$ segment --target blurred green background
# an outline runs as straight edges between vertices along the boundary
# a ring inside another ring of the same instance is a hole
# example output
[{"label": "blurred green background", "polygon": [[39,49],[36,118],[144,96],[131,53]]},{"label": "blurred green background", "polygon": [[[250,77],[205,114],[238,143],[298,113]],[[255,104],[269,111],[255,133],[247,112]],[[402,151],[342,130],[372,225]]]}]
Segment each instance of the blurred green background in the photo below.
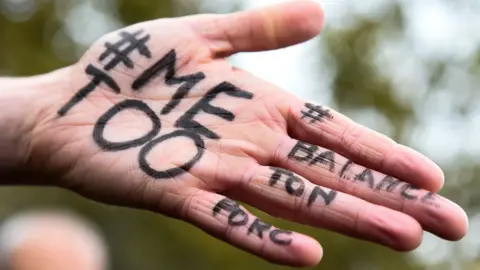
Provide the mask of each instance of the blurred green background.
[{"label": "blurred green background", "polygon": [[[480,237],[475,234],[480,232],[480,181],[475,181],[480,175],[480,93],[477,89],[480,79],[480,2],[476,0],[362,0],[325,0],[326,26],[322,36],[302,45],[274,52],[234,56],[232,62],[306,99],[325,104],[342,112],[357,121],[419,150],[440,164],[446,174],[446,185],[442,193],[466,208],[470,218],[470,233],[465,239],[457,243],[449,243],[425,233],[425,242],[416,252],[401,254],[376,245],[355,240],[327,232],[273,219],[261,213],[261,217],[279,226],[307,233],[319,240],[325,251],[324,261],[316,269],[480,269]],[[73,63],[95,39],[106,33],[132,23],[164,17],[179,16],[204,12],[222,13],[277,2],[264,0],[204,0],[0,0],[0,74],[16,76],[43,73]],[[57,208],[70,209],[97,223],[110,247],[111,270],[142,269],[282,269],[220,242],[187,224],[150,213],[98,204],[63,190],[40,188],[1,188],[0,193],[0,220],[16,212],[41,208]],[[277,65],[280,58],[284,65]]]}]

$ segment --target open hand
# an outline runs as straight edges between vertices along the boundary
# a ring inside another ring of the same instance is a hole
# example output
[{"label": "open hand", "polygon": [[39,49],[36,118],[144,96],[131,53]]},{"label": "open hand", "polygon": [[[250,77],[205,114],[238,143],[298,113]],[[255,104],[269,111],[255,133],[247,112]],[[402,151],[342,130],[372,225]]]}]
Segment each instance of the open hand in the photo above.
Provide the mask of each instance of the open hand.
[{"label": "open hand", "polygon": [[308,103],[229,64],[226,57],[239,52],[270,50],[297,44],[316,36],[322,28],[323,12],[313,1],[293,1],[258,10],[226,15],[203,15],[151,21],[134,25],[107,35],[94,44],[78,63],[54,74],[62,77],[68,87],[58,87],[38,95],[35,124],[24,137],[28,139],[28,154],[22,156],[23,166],[51,184],[67,188],[98,201],[150,210],[184,220],[233,245],[276,263],[297,266],[315,265],[321,259],[322,251],[317,241],[305,235],[278,229],[258,219],[235,201],[241,201],[275,216],[371,241],[402,251],[415,249],[421,242],[424,229],[448,240],[458,240],[466,234],[467,221],[463,209],[435,193],[443,186],[443,172],[424,156],[352,121],[346,117],[324,106]]}]

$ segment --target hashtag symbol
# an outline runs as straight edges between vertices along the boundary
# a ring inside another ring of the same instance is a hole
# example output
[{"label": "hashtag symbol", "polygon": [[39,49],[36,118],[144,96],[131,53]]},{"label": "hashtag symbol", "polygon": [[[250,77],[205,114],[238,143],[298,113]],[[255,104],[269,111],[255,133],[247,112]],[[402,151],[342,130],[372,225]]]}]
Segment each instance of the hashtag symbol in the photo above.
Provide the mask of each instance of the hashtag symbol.
[{"label": "hashtag symbol", "polygon": [[136,50],[143,56],[150,59],[152,55],[145,43],[150,39],[150,35],[147,35],[142,38],[138,39],[138,36],[142,34],[143,30],[138,31],[132,34],[127,32],[120,32],[119,34],[121,38],[119,41],[114,44],[108,43],[110,42],[105,43],[106,51],[101,54],[98,61],[103,61],[109,57],[109,56],[114,55],[111,59],[104,67],[105,70],[110,70],[114,68],[119,64],[122,63],[129,68],[133,68],[135,63],[129,58],[129,54]]},{"label": "hashtag symbol", "polygon": [[306,103],[305,106],[308,110],[309,111],[301,111],[302,115],[303,115],[301,119],[310,119],[310,123],[312,124],[318,122],[322,122],[326,119],[331,119],[334,117],[330,114],[330,110],[325,109],[321,106],[317,106],[313,104],[309,103]]}]

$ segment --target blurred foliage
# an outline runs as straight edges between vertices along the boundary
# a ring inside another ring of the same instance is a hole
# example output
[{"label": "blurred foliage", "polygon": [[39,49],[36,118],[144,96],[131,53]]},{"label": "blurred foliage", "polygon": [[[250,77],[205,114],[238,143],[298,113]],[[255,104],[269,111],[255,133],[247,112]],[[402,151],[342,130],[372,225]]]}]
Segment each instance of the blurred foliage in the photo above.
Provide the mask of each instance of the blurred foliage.
[{"label": "blurred foliage", "polygon": [[[101,205],[63,190],[41,188],[1,188],[0,193],[0,218],[4,218],[15,212],[41,207],[65,208],[72,209],[96,222],[110,245],[112,268],[118,270],[140,269],[144,270],[155,269],[282,269],[211,238],[202,232],[185,223],[148,212]],[[153,19],[196,13],[199,1],[107,0],[98,1],[76,0],[0,0],[0,72],[4,75],[29,75],[43,73],[72,63],[89,46],[88,42],[75,37],[69,25],[73,12],[87,6],[90,10],[102,14],[116,27]],[[415,104],[399,101],[397,97],[397,84],[376,63],[375,57],[379,47],[386,37],[405,35],[404,11],[400,5],[392,5],[390,11],[376,18],[358,16],[351,26],[340,29],[327,28],[321,41],[323,45],[322,53],[330,58],[335,74],[332,85],[333,99],[339,110],[353,117],[359,111],[373,108],[379,114],[386,118],[394,129],[390,135],[404,143],[408,143],[413,124],[417,123],[419,112]],[[302,231],[315,237],[324,246],[325,256],[321,265],[314,269],[352,269],[359,270],[392,269],[430,269],[408,254],[399,254],[382,247],[315,229],[277,220],[256,211],[262,218],[284,228]],[[447,166],[447,178],[458,179],[444,191],[470,210],[471,214],[480,212],[480,198],[477,184],[471,179],[480,174],[480,164],[467,156]],[[448,59],[422,63],[428,67],[429,83],[429,92],[433,92],[446,76],[450,63]],[[480,263],[472,261],[464,262],[458,259],[451,264],[443,263],[431,269],[455,269],[452,265],[461,265],[459,269],[480,269]],[[465,102],[458,105],[457,111],[466,118],[475,105],[473,98],[467,98]],[[478,75],[480,68],[480,52],[473,62],[462,65],[469,73]]]},{"label": "blurred foliage", "polygon": [[382,36],[382,32],[386,30],[393,32],[400,32],[403,28],[403,22],[402,11],[399,6],[395,6],[392,12],[383,18],[381,18],[382,24],[377,20],[365,19],[361,19],[353,27],[339,31],[326,31],[325,36],[327,47],[327,51],[335,60],[337,67],[337,73],[334,82],[334,98],[340,110],[345,109],[353,110],[357,109],[373,107],[381,114],[387,117],[394,125],[395,130],[394,135],[402,134],[408,121],[414,117],[413,112],[412,105],[401,104],[395,101],[394,86],[389,78],[383,76],[376,68],[374,55],[376,52],[375,48]]}]

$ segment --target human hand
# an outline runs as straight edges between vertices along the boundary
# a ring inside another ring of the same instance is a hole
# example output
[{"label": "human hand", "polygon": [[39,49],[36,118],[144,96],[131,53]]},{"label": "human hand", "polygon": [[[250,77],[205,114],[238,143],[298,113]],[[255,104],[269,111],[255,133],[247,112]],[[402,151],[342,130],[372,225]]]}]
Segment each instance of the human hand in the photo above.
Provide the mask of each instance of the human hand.
[{"label": "human hand", "polygon": [[435,193],[443,186],[443,173],[435,164],[420,154],[354,122],[327,107],[308,103],[229,64],[225,58],[235,53],[275,49],[300,43],[317,35],[323,25],[323,11],[313,1],[293,1],[258,10],[226,15],[202,15],[140,23],[107,35],[98,41],[77,64],[51,75],[64,81],[63,86],[35,92],[36,114],[26,117],[31,124],[21,139],[27,142],[17,164],[28,169],[30,180],[64,187],[101,202],[146,209],[184,220],[229,243],[275,263],[298,266],[314,265],[321,259],[322,251],[317,241],[307,236],[274,228],[258,219],[233,200],[239,200],[275,216],[371,241],[402,251],[415,249],[421,242],[423,229],[449,240],[458,240],[466,234],[467,222],[463,209]]}]

